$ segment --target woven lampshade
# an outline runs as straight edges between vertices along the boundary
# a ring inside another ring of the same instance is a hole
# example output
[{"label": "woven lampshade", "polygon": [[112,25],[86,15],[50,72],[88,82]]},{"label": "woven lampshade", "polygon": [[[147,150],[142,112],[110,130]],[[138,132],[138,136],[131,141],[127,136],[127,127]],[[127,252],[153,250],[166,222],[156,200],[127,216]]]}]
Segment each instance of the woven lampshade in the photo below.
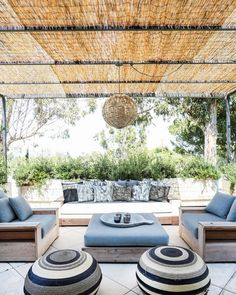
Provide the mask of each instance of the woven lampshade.
[{"label": "woven lampshade", "polygon": [[118,94],[119,95],[114,95],[107,99],[103,106],[102,114],[104,119],[109,125],[118,129],[124,128],[133,122],[137,116],[137,108],[136,104],[133,100],[133,99],[126,95],[122,95]]}]

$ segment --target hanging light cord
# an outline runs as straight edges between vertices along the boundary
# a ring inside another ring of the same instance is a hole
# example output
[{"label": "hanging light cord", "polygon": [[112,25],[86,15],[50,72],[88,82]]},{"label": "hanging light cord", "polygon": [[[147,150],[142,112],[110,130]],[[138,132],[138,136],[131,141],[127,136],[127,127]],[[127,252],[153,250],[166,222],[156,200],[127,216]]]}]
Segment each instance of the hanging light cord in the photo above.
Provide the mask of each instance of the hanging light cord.
[{"label": "hanging light cord", "polygon": [[120,66],[118,66],[119,70],[118,69],[118,73],[119,87],[119,95],[120,93]]},{"label": "hanging light cord", "polygon": [[175,70],[171,72],[164,75],[158,76],[154,75],[150,75],[146,73],[142,72],[135,68],[133,64],[130,64],[130,65],[132,68],[133,69],[140,74],[150,77],[155,77],[160,78],[169,76],[169,75],[174,73],[178,71],[183,65],[182,63],[176,70]]}]

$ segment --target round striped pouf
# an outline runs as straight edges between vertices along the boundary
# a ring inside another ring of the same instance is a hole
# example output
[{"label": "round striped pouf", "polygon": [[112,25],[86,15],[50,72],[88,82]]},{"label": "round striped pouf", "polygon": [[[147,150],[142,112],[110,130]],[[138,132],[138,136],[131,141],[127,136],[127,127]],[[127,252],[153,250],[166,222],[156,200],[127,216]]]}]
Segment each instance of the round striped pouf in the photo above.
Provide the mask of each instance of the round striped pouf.
[{"label": "round striped pouf", "polygon": [[96,294],[99,288],[102,278],[101,270],[96,260],[89,254],[83,251],[67,250],[60,250],[43,256],[36,261],[29,270],[25,280],[24,289],[24,293],[28,295],[78,295],[82,294],[85,295]]},{"label": "round striped pouf", "polygon": [[139,286],[145,294],[149,294],[170,295],[179,294],[183,295],[207,294],[210,283],[209,272],[207,267],[201,257],[192,251],[181,247],[169,246],[158,246],[148,250],[142,255],[138,264],[136,275],[138,284]]}]

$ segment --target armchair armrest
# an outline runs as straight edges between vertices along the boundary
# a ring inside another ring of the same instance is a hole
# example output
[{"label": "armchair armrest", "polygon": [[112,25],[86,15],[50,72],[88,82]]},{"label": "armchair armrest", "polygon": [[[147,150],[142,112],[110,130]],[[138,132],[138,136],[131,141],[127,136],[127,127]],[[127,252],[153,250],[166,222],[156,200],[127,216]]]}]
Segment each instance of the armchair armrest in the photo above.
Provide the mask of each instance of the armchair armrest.
[{"label": "armchair armrest", "polygon": [[199,240],[205,241],[214,240],[236,240],[236,222],[230,222],[224,221],[226,222],[199,222],[198,226],[198,230]]},{"label": "armchair armrest", "polygon": [[49,214],[50,215],[58,215],[58,210],[60,209],[56,208],[34,208],[33,210],[32,208],[33,214],[37,214],[41,215],[40,214],[44,215],[48,214],[47,215]]},{"label": "armchair armrest", "polygon": [[1,223],[0,226],[0,241],[5,241],[34,240],[34,241],[40,239],[41,235],[41,226],[39,222],[30,222],[24,223],[20,222],[17,222],[13,223]]},{"label": "armchair armrest", "polygon": [[205,212],[205,208],[207,207],[203,206],[198,206],[200,207],[194,206],[180,206],[180,208],[179,208],[181,213],[188,212],[197,212],[195,213],[200,212],[198,213],[202,212]]},{"label": "armchair armrest", "polygon": [[29,222],[25,223],[21,222],[16,222],[12,223],[10,222],[8,223],[0,223],[0,231],[7,230],[15,229],[18,230],[23,230],[32,229],[36,228],[40,226],[40,223],[38,222]]}]

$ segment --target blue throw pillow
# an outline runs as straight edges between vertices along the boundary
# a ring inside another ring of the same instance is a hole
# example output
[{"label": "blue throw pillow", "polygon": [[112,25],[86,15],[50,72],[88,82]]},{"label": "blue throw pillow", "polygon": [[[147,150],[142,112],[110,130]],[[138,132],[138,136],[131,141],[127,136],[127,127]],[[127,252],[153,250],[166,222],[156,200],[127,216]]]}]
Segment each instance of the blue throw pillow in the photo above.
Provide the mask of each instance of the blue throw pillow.
[{"label": "blue throw pillow", "polygon": [[3,198],[7,197],[7,196],[3,190],[1,188],[0,191],[0,199]]},{"label": "blue throw pillow", "polygon": [[226,218],[235,199],[235,197],[234,196],[219,192],[218,191],[206,208],[206,211],[210,213],[214,214],[225,219],[227,219]]},{"label": "blue throw pillow", "polygon": [[234,197],[235,199],[233,203],[227,216],[227,219],[225,220],[235,222],[236,220],[236,197]]},{"label": "blue throw pillow", "polygon": [[13,210],[10,205],[9,200],[8,198],[1,198],[0,201],[0,222],[10,222],[17,218]]},{"label": "blue throw pillow", "polygon": [[28,203],[23,197],[19,196],[20,197],[9,198],[9,200],[10,204],[13,209],[19,220],[23,221],[25,220],[33,214],[32,210],[29,204]]}]

